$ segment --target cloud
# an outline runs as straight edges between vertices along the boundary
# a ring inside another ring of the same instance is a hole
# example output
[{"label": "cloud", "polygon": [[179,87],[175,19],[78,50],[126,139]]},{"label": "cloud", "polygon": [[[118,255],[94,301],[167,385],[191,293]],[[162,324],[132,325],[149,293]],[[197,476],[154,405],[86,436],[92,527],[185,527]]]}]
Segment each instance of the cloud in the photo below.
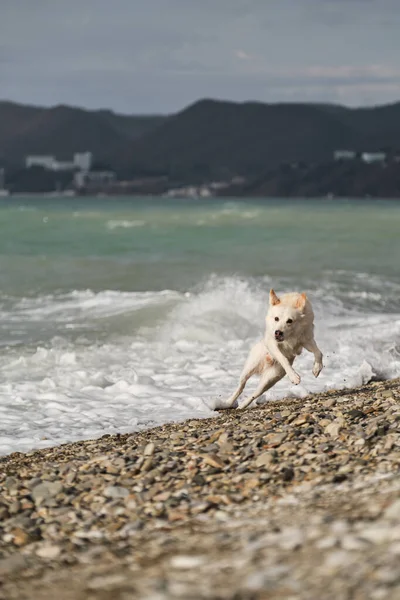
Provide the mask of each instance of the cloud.
[{"label": "cloud", "polygon": [[267,102],[290,98],[323,101],[330,95],[345,103],[384,102],[394,100],[400,75],[395,59],[400,53],[400,4],[398,0],[257,0],[145,0],[67,0],[0,0],[0,95],[20,101],[42,103],[67,102],[91,107],[106,106],[129,112],[171,112],[200,97],[213,96],[238,100],[253,99]]},{"label": "cloud", "polygon": [[246,61],[253,60],[254,58],[254,57],[242,50],[235,50],[234,55],[240,60]]}]

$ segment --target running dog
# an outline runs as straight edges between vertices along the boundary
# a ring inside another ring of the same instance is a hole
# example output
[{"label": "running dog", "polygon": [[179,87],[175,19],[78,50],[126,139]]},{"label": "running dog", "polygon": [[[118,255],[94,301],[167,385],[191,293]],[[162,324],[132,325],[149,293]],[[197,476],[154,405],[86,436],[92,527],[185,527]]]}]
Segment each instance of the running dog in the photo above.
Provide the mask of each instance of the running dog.
[{"label": "running dog", "polygon": [[288,293],[279,298],[272,288],[269,297],[269,307],[266,318],[266,330],[264,339],[256,344],[251,350],[241,375],[238,387],[229,399],[220,409],[231,409],[242,393],[249,378],[255,374],[260,376],[260,381],[254,393],[246,399],[237,407],[241,409],[246,408],[287,374],[291,382],[297,386],[302,380],[292,366],[296,356],[300,355],[304,348],[314,355],[313,375],[317,378],[323,367],[323,356],[314,339],[314,315],[310,301],[304,293]]}]

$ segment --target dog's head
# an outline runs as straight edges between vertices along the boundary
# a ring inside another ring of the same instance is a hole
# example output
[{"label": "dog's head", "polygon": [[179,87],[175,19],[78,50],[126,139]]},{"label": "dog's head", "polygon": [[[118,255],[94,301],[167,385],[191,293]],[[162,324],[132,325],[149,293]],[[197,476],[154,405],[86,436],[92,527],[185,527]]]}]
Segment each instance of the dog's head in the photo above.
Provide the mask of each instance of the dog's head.
[{"label": "dog's head", "polygon": [[266,319],[266,325],[268,333],[279,343],[292,338],[296,337],[302,327],[302,322],[304,318],[307,301],[307,297],[305,293],[300,294],[294,293],[290,294],[286,294],[281,298],[278,297],[273,289],[271,289],[269,299],[269,307]]}]

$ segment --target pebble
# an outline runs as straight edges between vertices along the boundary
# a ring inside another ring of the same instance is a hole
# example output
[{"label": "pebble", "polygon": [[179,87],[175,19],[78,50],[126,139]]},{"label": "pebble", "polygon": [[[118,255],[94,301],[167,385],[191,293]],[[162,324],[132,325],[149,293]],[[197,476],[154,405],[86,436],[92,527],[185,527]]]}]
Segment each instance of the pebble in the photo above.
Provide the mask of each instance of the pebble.
[{"label": "pebble", "polygon": [[155,449],[155,444],[152,442],[151,442],[147,444],[144,450],[144,456],[153,456]]},{"label": "pebble", "polygon": [[47,481],[34,486],[31,493],[33,499],[37,505],[40,505],[42,502],[54,497],[62,491],[63,487],[62,483],[58,481]]},{"label": "pebble", "polygon": [[[2,594],[8,600],[30,597],[33,588],[37,597],[83,597],[99,600],[103,597],[183,598],[282,597],[294,599],[323,598],[327,589],[334,598],[348,598],[357,588],[359,597],[371,597],[372,592],[397,591],[395,573],[400,555],[400,502],[396,476],[400,462],[400,382],[379,382],[345,394],[335,391],[303,399],[297,398],[275,401],[244,411],[227,411],[212,418],[165,425],[151,430],[78,442],[24,454],[0,457],[0,557],[0,576],[7,579]],[[50,579],[56,573],[57,591],[50,590]],[[6,577],[14,572],[23,571],[20,577]]]},{"label": "pebble", "polygon": [[400,498],[396,500],[395,500],[385,511],[384,515],[387,519],[395,521],[400,521]]},{"label": "pebble", "polygon": [[115,499],[124,498],[128,496],[130,491],[123,487],[119,486],[107,486],[104,491],[104,495],[109,498]]},{"label": "pebble", "polygon": [[27,566],[27,561],[26,557],[21,554],[14,554],[6,558],[0,559],[0,577],[3,576],[8,575],[15,572],[20,571]]},{"label": "pebble", "polygon": [[272,453],[268,452],[264,452],[258,456],[255,463],[257,467],[268,465],[274,460]]},{"label": "pebble", "polygon": [[57,559],[60,554],[61,550],[59,546],[48,544],[47,544],[40,546],[36,551],[36,555],[40,557],[41,558],[52,560]]},{"label": "pebble", "polygon": [[180,555],[170,558],[170,566],[175,569],[187,570],[188,569],[195,569],[202,565],[206,561],[205,557],[199,556],[191,556]]},{"label": "pebble", "polygon": [[382,524],[378,526],[371,525],[373,526],[367,526],[363,528],[360,532],[360,537],[371,542],[375,544],[381,544],[386,542],[391,539],[391,529],[387,526]]},{"label": "pebble", "polygon": [[93,591],[100,590],[103,592],[107,592],[111,591],[120,586],[126,582],[126,576],[122,575],[115,574],[106,575],[95,577],[88,582],[87,588]]}]

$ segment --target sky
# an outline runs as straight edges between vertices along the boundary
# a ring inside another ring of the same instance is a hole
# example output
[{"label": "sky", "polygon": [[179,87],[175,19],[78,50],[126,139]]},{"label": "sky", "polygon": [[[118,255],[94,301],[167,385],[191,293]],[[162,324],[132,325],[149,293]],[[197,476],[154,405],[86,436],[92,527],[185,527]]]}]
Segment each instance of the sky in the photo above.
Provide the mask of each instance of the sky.
[{"label": "sky", "polygon": [[353,106],[381,104],[400,100],[400,0],[0,0],[0,98],[30,104],[49,106],[61,103],[90,108],[110,108],[121,113],[173,113],[202,98],[215,98],[238,101],[287,102],[301,101],[338,103]]}]

